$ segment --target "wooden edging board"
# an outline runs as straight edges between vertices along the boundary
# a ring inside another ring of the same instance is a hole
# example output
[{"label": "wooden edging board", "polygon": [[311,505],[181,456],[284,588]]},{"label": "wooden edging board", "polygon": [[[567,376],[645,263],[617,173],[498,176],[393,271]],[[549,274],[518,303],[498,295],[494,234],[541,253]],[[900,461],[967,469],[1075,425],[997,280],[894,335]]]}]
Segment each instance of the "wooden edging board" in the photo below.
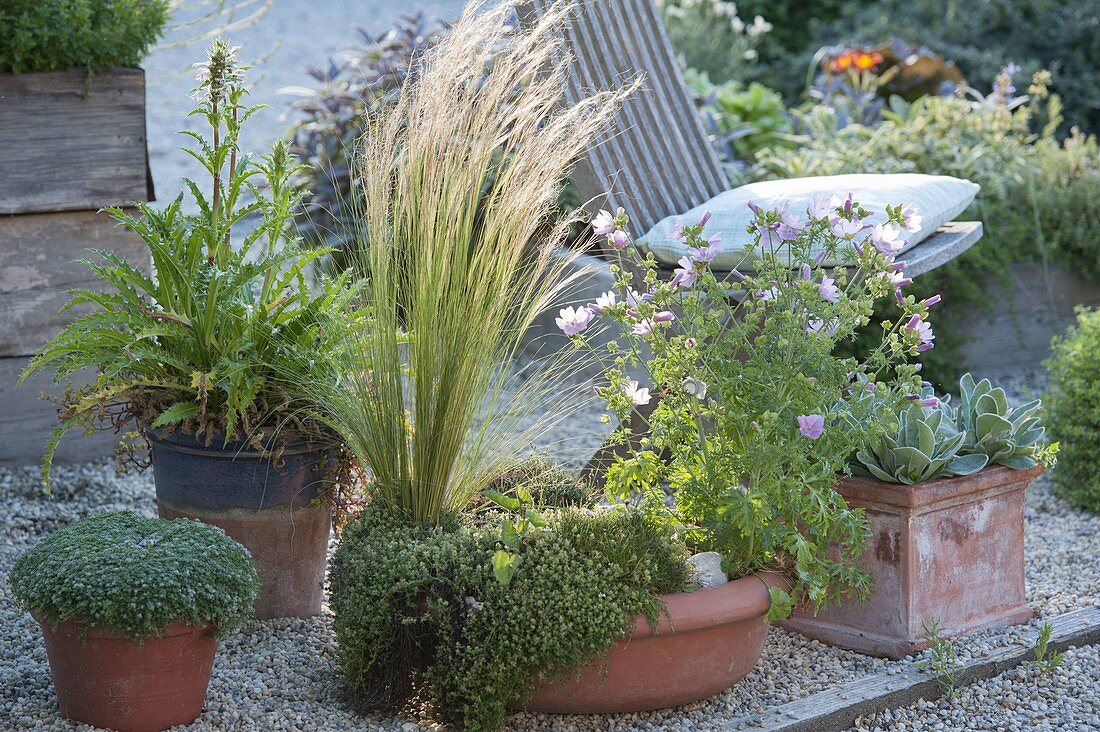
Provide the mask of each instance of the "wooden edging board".
[{"label": "wooden edging board", "polygon": [[[930,674],[910,666],[893,675],[883,671],[771,709],[761,714],[754,714],[727,722],[719,729],[726,730],[766,730],[770,732],[839,732],[852,726],[859,717],[909,705],[920,699],[935,699],[941,695],[937,682]],[[1059,651],[1071,646],[1079,647],[1100,642],[1100,607],[1089,607],[1058,616],[1050,620],[1053,630],[1048,649]],[[1033,658],[1033,645],[1014,644],[973,659],[961,666],[957,684],[961,687],[996,675]]]}]

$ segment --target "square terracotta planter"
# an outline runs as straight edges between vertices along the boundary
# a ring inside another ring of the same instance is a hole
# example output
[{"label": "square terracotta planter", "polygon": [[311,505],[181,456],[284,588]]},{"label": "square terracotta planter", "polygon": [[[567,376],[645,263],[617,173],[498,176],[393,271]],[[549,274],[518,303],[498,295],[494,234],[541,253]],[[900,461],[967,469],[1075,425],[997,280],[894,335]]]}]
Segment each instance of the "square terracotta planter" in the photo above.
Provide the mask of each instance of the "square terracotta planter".
[{"label": "square terracotta planter", "polygon": [[807,612],[797,612],[782,623],[784,627],[836,646],[876,656],[899,658],[926,648],[926,627],[936,621],[945,637],[983,628],[1025,622],[1035,614],[1026,604],[1024,566],[1024,501],[1026,488],[1042,471],[1042,467],[1017,471],[996,465],[971,476],[939,479],[907,486],[845,476],[836,489],[854,507],[864,508],[872,533],[860,564],[874,576],[875,591],[863,605],[853,601],[822,611],[815,617]]}]

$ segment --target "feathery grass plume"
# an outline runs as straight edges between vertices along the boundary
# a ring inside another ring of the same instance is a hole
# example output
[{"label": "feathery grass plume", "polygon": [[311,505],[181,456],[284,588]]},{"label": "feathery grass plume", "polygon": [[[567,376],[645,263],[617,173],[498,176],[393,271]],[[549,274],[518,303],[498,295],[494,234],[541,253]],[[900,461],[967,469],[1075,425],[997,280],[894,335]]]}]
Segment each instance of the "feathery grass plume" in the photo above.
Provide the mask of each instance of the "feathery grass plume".
[{"label": "feathery grass plume", "polygon": [[[567,258],[553,254],[573,221],[551,222],[556,193],[595,134],[608,123],[633,87],[596,93],[572,107],[563,103],[563,75],[570,61],[560,35],[576,4],[565,0],[554,5],[533,28],[518,31],[508,22],[511,4],[490,8],[477,1],[466,9],[450,36],[424,57],[417,80],[403,89],[395,106],[372,119],[361,146],[358,181],[366,245],[360,246],[360,264],[370,277],[369,298],[375,321],[346,365],[347,382],[323,398],[325,417],[372,474],[374,497],[396,506],[416,522],[431,524],[448,511],[461,510],[490,481],[515,465],[534,437],[552,429],[580,394],[561,386],[561,364],[528,377],[518,389],[509,381],[509,369],[523,333],[568,285]],[[493,52],[492,72],[486,73],[485,60]]]}]

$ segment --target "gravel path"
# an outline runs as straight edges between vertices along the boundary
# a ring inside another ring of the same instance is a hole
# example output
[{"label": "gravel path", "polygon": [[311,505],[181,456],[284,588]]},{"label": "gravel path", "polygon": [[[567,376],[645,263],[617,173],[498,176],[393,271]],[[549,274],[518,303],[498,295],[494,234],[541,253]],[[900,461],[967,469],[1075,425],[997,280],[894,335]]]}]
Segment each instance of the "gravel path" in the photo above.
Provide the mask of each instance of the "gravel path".
[{"label": "gravel path", "polygon": [[[330,614],[310,619],[254,622],[225,639],[219,651],[204,714],[188,730],[306,731],[433,729],[409,717],[359,716],[341,706]],[[93,511],[129,508],[151,515],[155,509],[151,476],[118,475],[111,464],[101,463],[58,469],[53,498],[42,495],[36,468],[0,472],[0,513],[4,526],[0,552],[0,730],[68,730],[81,728],[60,719],[38,627],[14,606],[5,576],[18,553],[50,532]],[[759,712],[861,676],[913,663],[914,659],[890,662],[835,649],[776,628],[772,630],[761,662],[746,679],[732,689],[706,701],[678,709],[601,717],[515,715],[509,719],[509,730],[712,730],[725,720]],[[1028,668],[1012,670],[962,691],[952,702],[923,703],[861,721],[858,730],[996,729],[1077,730],[1099,729],[1097,694],[1100,687],[1100,653],[1094,647],[1068,652],[1064,664],[1050,678]],[[1051,493],[1048,479],[1039,479],[1028,492],[1026,545],[1029,600],[1044,618],[1100,602],[1100,517],[1077,512]],[[960,658],[1024,640],[1040,621],[1029,626],[988,631],[955,641]]]}]

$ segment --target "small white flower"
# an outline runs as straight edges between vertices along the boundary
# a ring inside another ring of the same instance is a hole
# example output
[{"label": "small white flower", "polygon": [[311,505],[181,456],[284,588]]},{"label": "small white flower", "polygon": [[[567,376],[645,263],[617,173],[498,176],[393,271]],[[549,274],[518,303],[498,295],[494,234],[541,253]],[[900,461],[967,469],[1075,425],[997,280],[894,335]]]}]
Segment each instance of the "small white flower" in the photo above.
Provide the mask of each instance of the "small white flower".
[{"label": "small white flower", "polygon": [[651,400],[651,396],[648,388],[644,387],[639,387],[638,381],[634,380],[629,380],[622,387],[623,391],[635,404],[640,406],[648,404]]}]

